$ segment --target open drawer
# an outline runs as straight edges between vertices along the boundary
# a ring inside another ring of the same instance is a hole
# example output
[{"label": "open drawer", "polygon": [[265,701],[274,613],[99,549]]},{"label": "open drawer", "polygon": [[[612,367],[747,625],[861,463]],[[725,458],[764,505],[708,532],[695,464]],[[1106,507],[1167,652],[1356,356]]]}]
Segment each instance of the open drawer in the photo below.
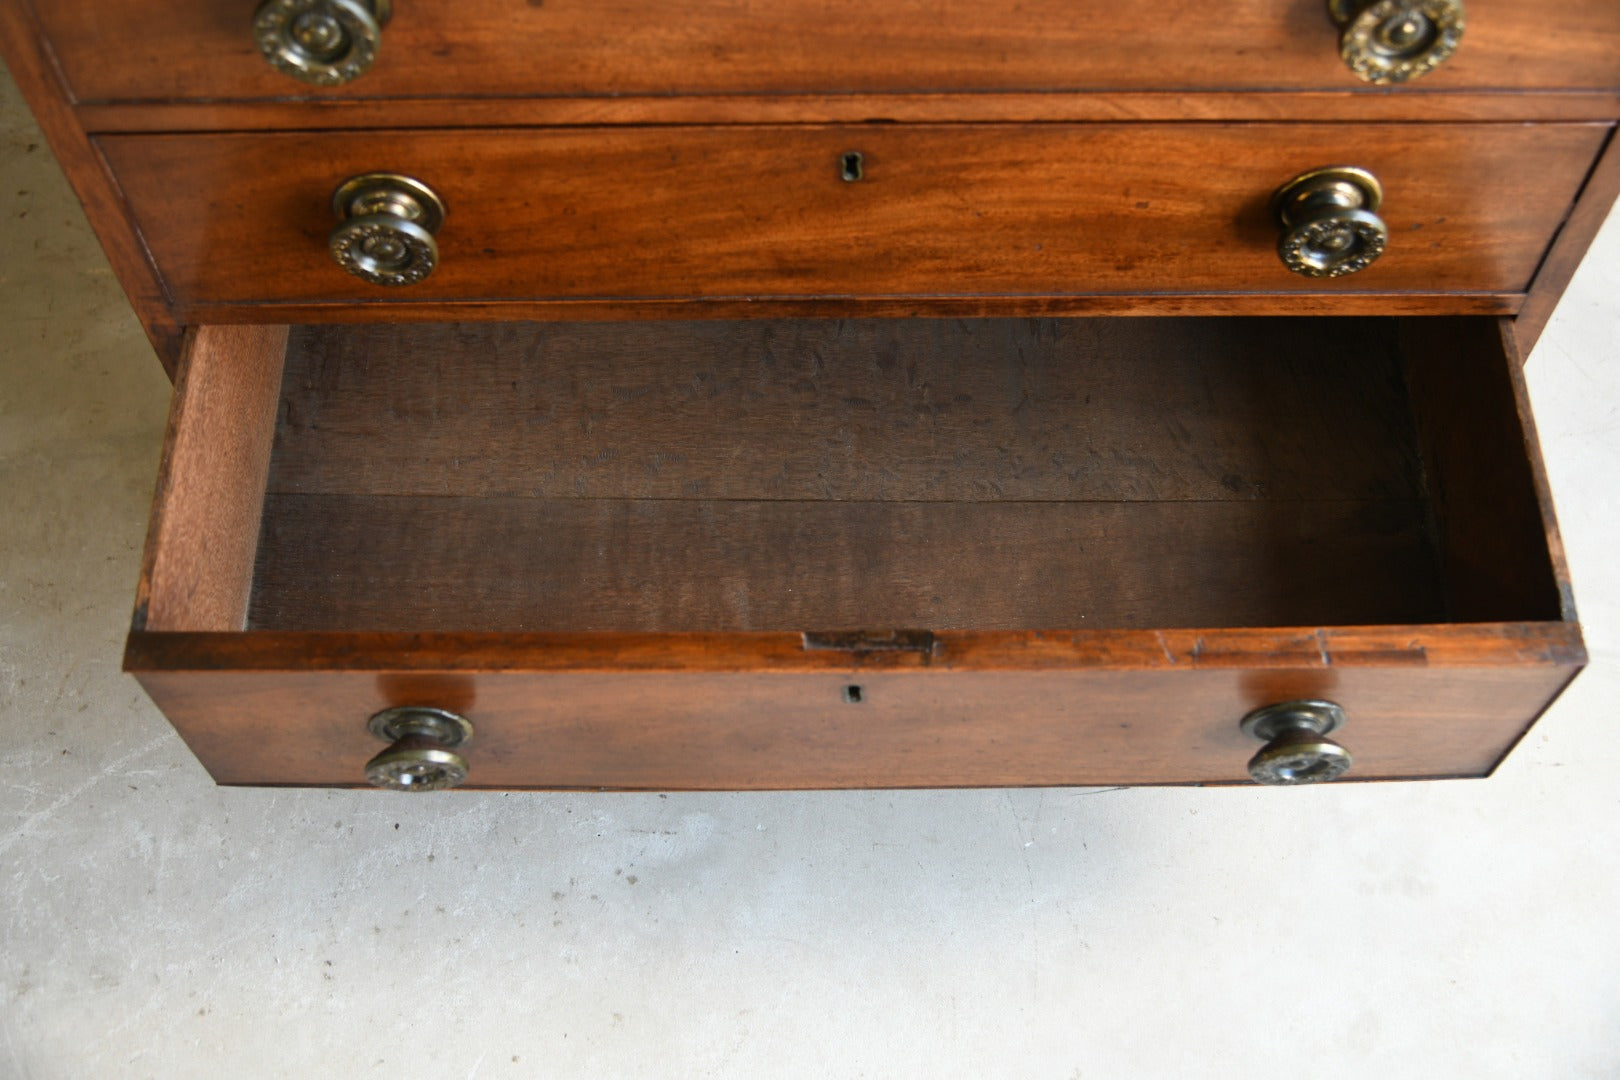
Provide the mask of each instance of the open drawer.
[{"label": "open drawer", "polygon": [[1260,743],[1239,724],[1257,708],[1307,700],[1339,705],[1352,780],[1487,775],[1585,662],[1510,331],[1494,319],[1169,318],[508,324],[203,328],[194,332],[180,372],[126,663],[220,783],[354,786],[383,745],[367,723],[384,709],[433,708],[466,717],[475,735],[459,748],[471,787],[685,789],[1241,782]]}]

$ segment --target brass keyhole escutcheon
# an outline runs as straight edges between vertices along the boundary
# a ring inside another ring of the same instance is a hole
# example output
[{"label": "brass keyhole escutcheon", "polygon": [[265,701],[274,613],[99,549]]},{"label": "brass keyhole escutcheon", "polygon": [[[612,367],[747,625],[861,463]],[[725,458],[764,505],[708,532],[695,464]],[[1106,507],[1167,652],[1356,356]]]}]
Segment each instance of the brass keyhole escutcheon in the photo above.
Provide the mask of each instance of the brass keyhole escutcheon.
[{"label": "brass keyhole escutcheon", "polygon": [[1292,179],[1275,192],[1271,200],[1272,215],[1282,229],[1277,253],[1289,270],[1311,278],[1334,278],[1356,273],[1370,265],[1384,252],[1388,239],[1388,228],[1376,212],[1383,200],[1382,185],[1371,172],[1354,166],[1335,166],[1311,170]]},{"label": "brass keyhole escutcheon", "polygon": [[1298,700],[1267,706],[1249,713],[1241,722],[1243,732],[1266,743],[1247,764],[1252,779],[1261,784],[1290,786],[1332,781],[1347,772],[1352,763],[1351,754],[1327,735],[1345,726],[1344,710],[1335,703],[1318,700]]},{"label": "brass keyhole escutcheon", "polygon": [[456,750],[467,745],[472,738],[473,726],[467,719],[453,712],[431,707],[406,706],[393,708],[375,714],[368,722],[368,731],[391,745],[370,760],[365,767],[366,780],[374,786],[397,791],[420,792],[441,790],[457,786],[466,780],[469,770],[468,762]]},{"label": "brass keyhole escutcheon", "polygon": [[390,20],[392,0],[263,0],[254,13],[253,26],[255,40],[267,61],[278,70],[300,81],[321,86],[334,86],[348,82],[367,70],[375,59],[380,45],[382,28]]}]

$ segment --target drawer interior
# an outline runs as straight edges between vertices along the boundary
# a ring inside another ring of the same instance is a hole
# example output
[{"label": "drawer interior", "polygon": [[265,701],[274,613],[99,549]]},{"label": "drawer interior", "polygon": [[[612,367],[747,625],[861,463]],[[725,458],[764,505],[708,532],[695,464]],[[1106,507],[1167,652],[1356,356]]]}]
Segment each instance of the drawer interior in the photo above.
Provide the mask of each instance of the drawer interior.
[{"label": "drawer interior", "polygon": [[[261,379],[264,424],[217,422],[215,437],[244,443],[236,457],[265,473],[242,507],[214,506],[215,517],[240,516],[241,557],[172,556],[173,574],[148,571],[148,629],[692,632],[1330,626],[1558,620],[1563,609],[1512,351],[1492,320],[1144,319],[897,320],[323,326],[294,328]],[[197,577],[211,572],[237,601],[199,606]],[[197,531],[173,511],[167,526],[179,551]]]}]

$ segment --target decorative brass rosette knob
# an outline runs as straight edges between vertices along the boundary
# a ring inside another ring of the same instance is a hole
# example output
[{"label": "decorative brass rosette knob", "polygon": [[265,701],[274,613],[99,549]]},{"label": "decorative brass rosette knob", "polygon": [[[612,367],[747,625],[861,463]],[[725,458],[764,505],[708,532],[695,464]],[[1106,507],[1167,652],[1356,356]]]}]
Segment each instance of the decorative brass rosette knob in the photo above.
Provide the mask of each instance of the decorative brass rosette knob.
[{"label": "decorative brass rosette knob", "polygon": [[1267,743],[1248,763],[1249,775],[1258,783],[1269,785],[1298,785],[1330,781],[1344,774],[1352,764],[1351,755],[1327,734],[1344,726],[1345,716],[1341,707],[1331,702],[1315,700],[1300,700],[1267,706],[1250,713],[1240,722],[1244,733]]},{"label": "decorative brass rosette knob", "polygon": [[1377,84],[1398,83],[1423,76],[1445,61],[1457,49],[1466,27],[1463,0],[1328,0],[1329,13],[1341,30],[1340,51],[1345,62],[1361,79]]},{"label": "decorative brass rosette knob", "polygon": [[1335,166],[1311,170],[1289,181],[1274,194],[1271,201],[1272,215],[1283,230],[1278,249],[1281,259],[1291,271],[1311,278],[1333,278],[1355,273],[1366,268],[1382,254],[1388,241],[1388,228],[1376,212],[1383,199],[1381,184],[1370,171],[1352,166]]},{"label": "decorative brass rosette knob", "polygon": [[397,707],[380,712],[370,718],[367,730],[391,745],[371,759],[365,767],[366,780],[374,786],[398,791],[421,792],[452,788],[465,781],[469,771],[467,761],[455,750],[471,741],[473,730],[471,723],[455,713],[431,707]]},{"label": "decorative brass rosette knob", "polygon": [[381,29],[390,19],[392,0],[262,0],[253,18],[254,37],[267,61],[278,70],[304,82],[325,86],[344,84],[363,73],[373,63],[380,45]]},{"label": "decorative brass rosette knob", "polygon": [[334,211],[341,220],[329,236],[329,249],[334,260],[351,274],[380,285],[408,285],[426,278],[437,266],[438,250],[434,235],[444,220],[446,210],[441,199],[425,183],[399,174],[371,173],[350,178],[336,189],[332,201]]}]

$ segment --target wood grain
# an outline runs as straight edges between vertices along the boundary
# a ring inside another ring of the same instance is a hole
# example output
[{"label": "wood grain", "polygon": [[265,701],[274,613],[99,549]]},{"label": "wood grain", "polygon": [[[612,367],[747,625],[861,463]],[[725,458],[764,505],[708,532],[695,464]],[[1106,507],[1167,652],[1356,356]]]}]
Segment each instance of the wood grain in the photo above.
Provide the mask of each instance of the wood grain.
[{"label": "wood grain", "polygon": [[[775,342],[766,327],[430,329],[301,336],[282,397],[283,328],[208,326],[194,333],[180,374],[126,663],[221,782],[354,785],[375,749],[364,718],[388,704],[445,704],[475,719],[474,787],[732,788],[1239,782],[1253,748],[1236,724],[1254,706],[1308,695],[1342,702],[1359,779],[1487,774],[1586,660],[1510,331],[1474,321],[1408,327],[1409,401],[1384,332],[1360,324],[1312,343],[1285,327],[1028,328],[975,337],[954,326],[815,327]],[[1530,347],[1620,185],[1609,129],[1620,107],[1620,9],[1610,0],[1474,0],[1460,55],[1421,85],[1374,91],[1342,69],[1320,1],[1142,9],[1090,0],[713,3],[649,7],[621,0],[401,5],[376,69],[348,88],[319,92],[284,79],[253,54],[245,9],[204,0],[0,0],[0,43],[155,344],[172,365],[185,323],[753,315],[1519,312],[1518,343]],[[329,190],[344,176],[381,167],[416,173],[446,193],[445,266],[422,288],[388,295],[342,276],[325,258]],[[1391,253],[1364,276],[1325,284],[1290,277],[1276,263],[1265,195],[1303,168],[1343,161],[1373,168],[1388,188]],[[936,631],[930,651],[841,653],[753,627],[884,630],[909,623]],[[867,181],[837,181],[838,155],[866,153]],[[265,483],[278,401],[283,409],[274,483]],[[1440,122],[1591,120],[1592,125]]]},{"label": "wood grain", "polygon": [[804,633],[487,633],[251,631],[247,632],[137,631],[129,635],[124,662],[130,671],[296,673],[380,673],[424,679],[494,673],[635,672],[692,673],[771,672],[776,674],[908,670],[925,667],[946,671],[999,670],[1026,672],[1113,670],[1160,672],[1210,669],[1262,671],[1397,667],[1453,670],[1582,665],[1587,658],[1579,627],[1571,621],[1550,622],[1401,625],[1312,628],[1077,629],[1059,632],[945,630],[933,634],[932,650],[871,650],[846,652],[809,648]]},{"label": "wood grain", "polygon": [[[794,633],[403,633],[393,631],[188,633],[230,623],[202,609],[132,634],[125,660],[218,779],[227,783],[353,784],[378,744],[363,732],[365,716],[389,704],[441,704],[464,710],[479,724],[472,784],[490,787],[746,788],[1008,784],[1238,783],[1253,745],[1236,732],[1236,720],[1256,705],[1306,696],[1336,699],[1350,711],[1359,779],[1487,774],[1585,661],[1578,627],[1566,618],[1415,625],[1398,621],[1363,628],[1167,627],[936,632],[928,652],[812,650]],[[1464,486],[1441,487],[1449,501],[1545,500],[1540,484],[1478,482],[1534,440],[1513,375],[1514,351],[1494,325],[1432,325],[1408,330],[1457,343],[1426,376],[1463,399],[1510,400],[1519,425],[1494,419],[1471,437],[1496,443],[1463,470]],[[1269,558],[1251,580],[1292,605],[1321,572],[1361,599],[1402,582],[1387,560],[1368,570],[1330,555],[1317,571]],[[497,566],[491,600],[545,574],[538,566],[499,570],[501,560],[533,560],[535,527],[510,540],[474,527],[464,562]],[[1153,537],[1181,537],[1190,530],[1159,526],[1102,530],[1134,540],[1070,579],[1100,592],[1123,623],[1137,607],[1105,592],[1137,571],[1112,565]],[[1244,570],[1196,541],[1195,582],[1157,581],[1143,590],[1150,606],[1173,594],[1240,593],[1222,574]],[[308,511],[271,515],[308,532],[311,551],[341,549],[355,537],[394,548],[387,527],[350,529]],[[1075,503],[1081,512],[1285,511],[1288,504],[1234,498],[1216,502]],[[457,594],[420,573],[379,587],[416,603]],[[218,458],[243,445],[265,446],[267,435],[225,423],[212,435]],[[454,541],[469,517],[458,510],[421,525],[429,544]],[[979,501],[892,504],[904,508],[1018,512],[1027,505]],[[263,374],[223,363],[198,367],[259,386],[250,397],[275,399]],[[1461,428],[1419,409],[1420,437],[1460,438]],[[449,352],[419,358],[453,383],[464,366]],[[201,411],[176,411],[176,446],[203,422]],[[233,396],[184,384],[182,401],[225,403]],[[576,609],[616,600],[584,581]],[[1493,600],[1500,610],[1524,597],[1521,576]],[[745,543],[743,557],[769,562],[775,545]],[[1358,329],[1323,321],[1317,332],[1357,340]],[[465,328],[465,356],[477,357],[481,328]],[[641,508],[693,508],[694,500],[649,500]],[[341,501],[339,495],[275,495],[270,500]],[[1313,378],[1285,364],[1271,370],[1282,381]],[[372,564],[421,568],[397,551]],[[1450,452],[1430,454],[1431,470],[1454,469]],[[1362,524],[1326,530],[1335,538],[1367,534]],[[870,503],[826,501],[822,507],[862,512]],[[1000,521],[946,533],[993,535]],[[1427,347],[1407,346],[1414,369],[1424,366]],[[798,511],[806,504],[780,500],[756,505]],[[844,689],[861,685],[862,704],[846,704]],[[1036,565],[1043,586],[1064,577]],[[571,499],[573,508],[601,508],[601,500]],[[1364,364],[1365,378],[1379,382],[1378,364]],[[174,586],[154,573],[154,595]],[[504,501],[552,509],[540,499]],[[1026,588],[1022,603],[1047,603]]]},{"label": "wood grain", "polygon": [[1315,625],[1440,621],[1445,616],[1423,502],[928,502],[431,498],[280,495],[268,500],[248,624],[266,629],[719,631],[884,629],[906,627],[983,629]]},{"label": "wood grain", "polygon": [[1567,579],[1558,580],[1550,552],[1560,547],[1544,483],[1536,480],[1541,466],[1516,351],[1503,335],[1506,326],[1486,320],[1411,320],[1403,325],[1412,403],[1425,462],[1445,576],[1448,609],[1458,621],[1492,620],[1506,608],[1527,619],[1573,618]]},{"label": "wood grain", "polygon": [[[390,296],[404,302],[495,299],[614,300],[1008,296],[1024,301],[1092,293],[1179,292],[1515,293],[1524,290],[1608,131],[1603,125],[1118,125],[1035,125],[576,129],[519,131],[105,136],[100,139],[179,305],[377,300],[382,289],[343,274],[326,253],[331,188],[348,175],[385,168],[409,173],[438,188],[451,208],[439,238],[443,261],[433,277]],[[1352,278],[1322,283],[1290,274],[1278,261],[1266,200],[1277,185],[1305,168],[1342,159],[1373,169],[1385,183],[1391,248],[1377,264]],[[852,149],[866,154],[866,180],[840,180],[839,158]]]},{"label": "wood grain", "polygon": [[[1577,642],[1519,667],[1476,653],[1485,666],[1431,666],[1423,648],[1452,636],[1551,640],[1569,635],[1564,629],[1414,627],[1404,637],[1406,662],[1324,665],[1319,643],[1307,659],[1281,663],[1261,650],[1230,666],[1174,665],[1190,656],[1170,649],[1219,643],[1223,634],[1134,635],[1159,661],[1145,670],[1121,670],[1122,634],[1070,645],[1070,654],[1094,659],[1037,670],[990,670],[965,666],[862,667],[803,650],[820,672],[527,672],[510,638],[487,639],[513,670],[458,673],[447,669],[359,671],[152,670],[139,649],[167,635],[143,635],[131,659],[142,683],[219,782],[351,786],[361,783],[363,763],[381,746],[364,731],[368,715],[391,704],[457,704],[478,727],[469,755],[472,787],[684,789],[1243,783],[1245,762],[1257,746],[1238,731],[1239,718],[1262,703],[1327,696],[1348,710],[1343,740],[1357,758],[1348,780],[1486,775],[1582,663]],[[465,638],[440,642],[434,652],[459,667],[470,650],[487,664],[491,654]],[[397,639],[380,651],[395,666],[411,656]],[[845,704],[843,689],[860,684],[862,704]],[[533,647],[528,653],[543,664],[550,650]],[[322,635],[271,635],[304,642]],[[249,647],[260,635],[232,636]]]},{"label": "wood grain", "polygon": [[[382,707],[436,703],[463,710],[478,723],[471,786],[683,789],[1240,782],[1253,745],[1237,734],[1237,718],[1259,705],[1302,697],[1331,697],[1348,708],[1357,767],[1349,779],[1485,775],[1587,660],[1578,626],[1557,622],[1321,629],[1078,630],[1060,633],[938,632],[932,653],[808,651],[800,634],[588,634],[132,633],[124,661],[220,783],[356,785],[377,744],[364,730],[364,719]],[[863,705],[844,704],[843,688],[861,684]]]},{"label": "wood grain", "polygon": [[440,301],[377,298],[336,302],[201,303],[176,306],[175,311],[192,323],[253,324],[267,322],[343,324],[371,323],[408,324],[454,321],[511,321],[698,320],[772,318],[972,318],[1109,316],[1341,316],[1514,315],[1521,306],[1523,294],[1306,292],[1190,293],[1166,290],[1137,293],[1041,297],[1021,296],[809,297],[797,298],[721,297],[648,299]]},{"label": "wood grain", "polygon": [[1535,277],[1532,288],[1514,323],[1514,333],[1520,349],[1527,358],[1620,193],[1620,141],[1612,134]]},{"label": "wood grain", "polygon": [[291,337],[269,489],[284,494],[838,500],[1411,500],[1422,495],[1394,320],[1144,319],[1041,320],[753,320],[730,322],[456,324],[298,327]]},{"label": "wood grain", "polygon": [[[1098,0],[777,0],[765,5],[733,0],[546,0],[544,4],[485,0],[398,6],[373,69],[345,88],[321,93],[276,73],[258,56],[249,31],[251,7],[204,0],[51,0],[36,6],[78,101],[110,100],[578,96],[839,92],[1369,89],[1348,71],[1338,56],[1338,34],[1321,3],[1233,0],[1220,4],[1163,4],[1151,10]],[[1614,89],[1620,85],[1620,13],[1611,0],[1562,0],[1558,3],[1470,0],[1465,42],[1450,62],[1404,93],[1485,89]]]},{"label": "wood grain", "polygon": [[244,627],[254,554],[257,545],[287,334],[287,327],[203,327],[189,334],[172,403],[137,597],[134,627],[156,630],[240,630]]},{"label": "wood grain", "polygon": [[382,100],[325,96],[290,100],[82,104],[75,109],[81,124],[92,134],[270,130],[375,130],[442,127],[518,127],[635,124],[836,124],[984,122],[1305,121],[1371,122],[1612,121],[1620,114],[1620,90],[1525,93],[1521,91],[1429,91],[1412,84],[1395,90],[1278,91],[1213,89],[1197,91],[869,94],[718,95],[502,98],[395,98]]},{"label": "wood grain", "polygon": [[1442,619],[1409,410],[1391,321],[1151,320],[782,322],[302,328],[291,343],[251,616],[253,626],[302,629],[705,630],[1330,624]]},{"label": "wood grain", "polygon": [[1482,320],[1414,320],[1403,324],[1412,402],[1427,471],[1445,577],[1448,609],[1458,621],[1490,620],[1509,609],[1524,619],[1574,619],[1573,607],[1527,399],[1523,389],[1519,358],[1505,324]]}]

